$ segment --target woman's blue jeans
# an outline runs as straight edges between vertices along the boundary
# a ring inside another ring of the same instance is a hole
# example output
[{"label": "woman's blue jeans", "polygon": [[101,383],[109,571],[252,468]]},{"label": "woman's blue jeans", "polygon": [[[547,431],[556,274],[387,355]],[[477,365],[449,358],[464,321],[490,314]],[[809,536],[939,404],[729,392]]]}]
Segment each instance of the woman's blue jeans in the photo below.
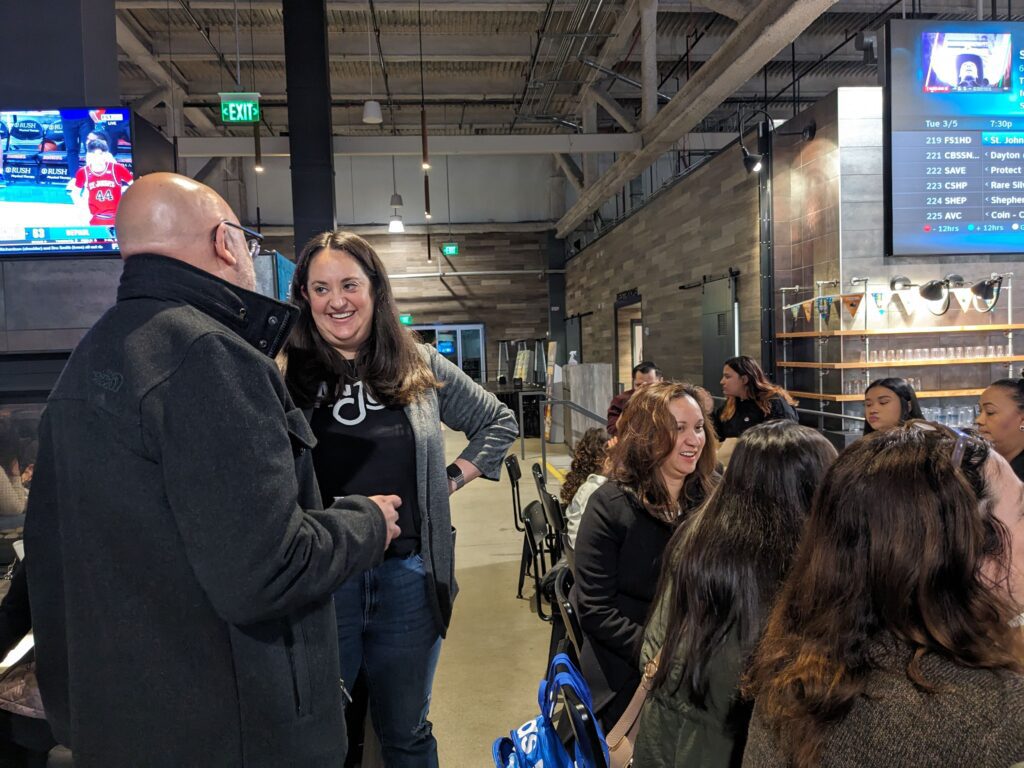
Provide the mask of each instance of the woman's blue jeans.
[{"label": "woman's blue jeans", "polygon": [[422,556],[418,554],[405,558],[386,559],[381,565],[350,578],[335,593],[341,672],[346,687],[351,690],[358,674],[367,675],[370,715],[388,768],[434,768],[438,765],[437,746],[428,716],[432,684],[441,646],[441,640],[428,599],[428,584]]}]

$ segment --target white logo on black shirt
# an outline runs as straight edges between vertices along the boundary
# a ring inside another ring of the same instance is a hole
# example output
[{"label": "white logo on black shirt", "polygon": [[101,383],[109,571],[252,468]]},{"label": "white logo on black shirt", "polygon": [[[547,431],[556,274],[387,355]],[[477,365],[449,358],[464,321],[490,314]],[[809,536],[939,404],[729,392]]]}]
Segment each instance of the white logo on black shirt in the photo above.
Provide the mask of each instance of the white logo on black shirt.
[{"label": "white logo on black shirt", "polygon": [[367,410],[380,410],[386,407],[377,402],[365,390],[363,382],[359,381],[354,384],[358,391],[354,397],[351,384],[346,384],[339,398],[333,408],[333,416],[340,423],[347,426],[356,426],[365,420]]}]

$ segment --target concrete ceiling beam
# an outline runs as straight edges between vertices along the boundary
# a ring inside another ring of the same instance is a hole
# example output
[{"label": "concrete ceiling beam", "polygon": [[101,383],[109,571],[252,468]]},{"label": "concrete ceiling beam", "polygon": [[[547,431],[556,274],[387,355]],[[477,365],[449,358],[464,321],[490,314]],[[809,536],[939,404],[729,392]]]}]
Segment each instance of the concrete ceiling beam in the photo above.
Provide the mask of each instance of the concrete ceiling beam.
[{"label": "concrete ceiling beam", "polygon": [[[170,95],[180,103],[188,96],[187,92],[182,86],[161,63],[154,58],[146,46],[120,17],[115,17],[117,44],[131,59],[134,64],[142,69],[153,82],[168,89]],[[201,133],[216,133],[217,127],[200,108],[184,108],[183,113]]]},{"label": "concrete ceiling beam", "polygon": [[[539,155],[564,154],[615,153],[634,151],[640,147],[639,135],[635,134],[601,134],[502,135],[484,135],[430,136],[430,150],[432,155],[506,155],[529,154]],[[421,142],[419,136],[334,137],[334,155],[375,156],[405,155],[416,156],[421,155]],[[178,139],[179,157],[250,157],[254,155],[254,143],[251,137],[187,137]],[[289,155],[288,139],[280,137],[262,138],[261,149],[264,157],[283,157]]]},{"label": "concrete ceiling beam", "polygon": [[835,4],[836,0],[763,0],[740,23],[719,50],[681,89],[642,132],[643,149],[622,155],[595,184],[587,188],[570,210],[558,221],[557,236],[564,238],[624,185],[644,171],[663,153],[734,92],[748,81],[787,44],[798,37],[816,18]]},{"label": "concrete ceiling beam", "polygon": [[582,192],[584,187],[583,174],[577,163],[570,155],[564,154],[554,154],[555,161],[577,193]]}]

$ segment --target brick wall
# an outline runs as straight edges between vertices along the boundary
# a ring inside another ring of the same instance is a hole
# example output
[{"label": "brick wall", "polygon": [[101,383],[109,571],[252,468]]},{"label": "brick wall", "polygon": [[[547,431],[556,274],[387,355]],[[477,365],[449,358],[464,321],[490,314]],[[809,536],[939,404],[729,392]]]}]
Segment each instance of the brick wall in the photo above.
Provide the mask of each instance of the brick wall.
[{"label": "brick wall", "polygon": [[567,314],[594,312],[581,320],[585,361],[614,363],[615,295],[634,286],[642,296],[643,324],[651,333],[644,337],[644,358],[655,361],[669,376],[702,383],[701,318],[701,289],[679,291],[678,286],[705,276],[722,274],[730,267],[739,268],[740,352],[759,358],[760,310],[758,267],[758,198],[757,177],[745,173],[738,148],[730,148],[660,195],[640,211],[570,260],[567,265]]},{"label": "brick wall", "polygon": [[[413,314],[414,324],[484,323],[488,379],[494,381],[497,371],[497,342],[502,339],[543,338],[548,332],[548,279],[535,271],[547,268],[550,249],[560,247],[548,232],[458,234],[452,238],[460,244],[460,256],[444,259],[436,248],[445,237],[432,236],[433,262],[426,261],[426,237],[417,235],[370,235],[366,237],[382,259],[391,277],[399,312]],[[507,270],[532,271],[521,275],[446,276],[443,280],[436,277],[403,279],[399,275],[437,272],[439,262],[444,273]],[[292,253],[291,238],[267,238],[266,247]]]}]

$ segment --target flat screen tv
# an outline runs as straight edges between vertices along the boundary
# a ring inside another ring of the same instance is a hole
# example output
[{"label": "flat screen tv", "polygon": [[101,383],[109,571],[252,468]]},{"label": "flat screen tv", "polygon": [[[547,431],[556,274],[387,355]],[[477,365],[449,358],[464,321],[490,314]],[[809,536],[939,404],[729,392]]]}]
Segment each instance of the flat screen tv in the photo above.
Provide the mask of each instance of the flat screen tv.
[{"label": "flat screen tv", "polygon": [[886,29],[885,130],[884,154],[886,254],[894,256],[1024,254],[1024,23],[1004,21],[892,20]]},{"label": "flat screen tv", "polygon": [[0,256],[99,253],[117,253],[115,214],[123,192],[133,181],[132,127],[130,109],[111,108],[26,110],[0,108]]}]

